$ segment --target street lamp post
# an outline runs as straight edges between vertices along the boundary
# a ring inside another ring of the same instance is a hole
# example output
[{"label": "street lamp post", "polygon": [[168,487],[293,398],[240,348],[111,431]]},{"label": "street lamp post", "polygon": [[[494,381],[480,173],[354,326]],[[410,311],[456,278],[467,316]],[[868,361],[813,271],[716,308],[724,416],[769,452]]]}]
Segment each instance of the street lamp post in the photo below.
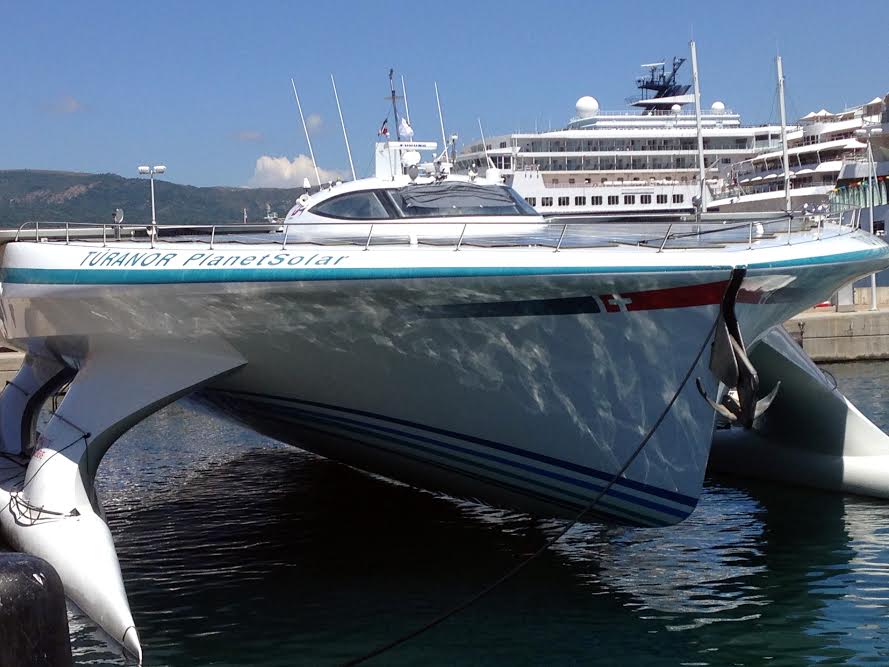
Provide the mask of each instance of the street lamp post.
[{"label": "street lamp post", "polygon": [[[876,171],[872,147],[872,137],[882,133],[882,127],[870,127],[856,130],[856,135],[866,137],[867,141],[867,148],[868,166],[869,170],[868,177],[870,233],[874,235],[874,202],[877,184]],[[871,300],[870,311],[878,311],[877,300],[876,273],[870,276],[871,282]]]},{"label": "street lamp post", "polygon": [[151,239],[151,247],[154,248],[154,243],[157,233],[157,229],[155,205],[154,174],[164,174],[166,170],[166,165],[161,165],[151,166],[143,165],[138,167],[138,173],[141,175],[149,175],[150,181],[151,203],[151,226],[149,232]]}]

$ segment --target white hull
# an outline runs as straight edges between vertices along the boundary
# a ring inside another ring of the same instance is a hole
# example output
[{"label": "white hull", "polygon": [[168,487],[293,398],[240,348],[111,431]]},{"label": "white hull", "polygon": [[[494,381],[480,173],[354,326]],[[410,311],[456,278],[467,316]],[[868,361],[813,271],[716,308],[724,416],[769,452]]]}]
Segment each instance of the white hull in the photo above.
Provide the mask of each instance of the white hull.
[{"label": "white hull", "polygon": [[[220,341],[246,362],[242,369],[210,385],[205,395],[258,430],[349,463],[450,492],[514,505],[521,495],[537,508],[563,515],[582,507],[617,473],[664,408],[706,340],[731,271],[724,254],[710,250],[665,253],[594,249],[554,252],[538,249],[381,248],[365,253],[351,247],[291,248],[277,253],[267,247],[163,244],[133,267],[126,267],[145,244],[55,246],[47,256],[45,244],[17,243],[5,248],[2,311],[6,338],[25,350],[39,340],[71,366],[114,339],[159,347]],[[712,413],[690,382],[644,451],[602,501],[596,511],[635,524],[670,524],[687,516],[698,498],[712,430]],[[816,243],[736,253],[735,265],[781,257],[791,264],[785,271],[751,265],[748,277],[755,303],[740,303],[737,312],[748,341],[872,266],[885,263],[886,246],[855,233],[830,243],[861,254],[862,262],[833,272],[807,263]],[[706,370],[708,354],[702,354],[693,373],[715,395],[715,381]],[[315,444],[309,434],[348,436],[343,445],[323,437]]]},{"label": "white hull", "polygon": [[[61,572],[68,596],[138,659],[142,653],[93,482],[97,464],[117,437],[148,414],[193,391],[218,412],[283,441],[366,470],[455,495],[554,516],[596,516],[633,525],[671,525],[687,517],[697,504],[710,449],[714,414],[695,386],[715,397],[718,383],[709,370],[709,346],[729,283],[739,266],[747,270],[734,310],[748,342],[854,277],[889,265],[889,246],[850,227],[796,232],[795,244],[758,240],[745,247],[663,251],[626,245],[561,250],[539,247],[376,246],[366,252],[357,247],[179,243],[12,243],[3,248],[0,305],[3,338],[28,353],[23,368],[0,398],[0,449],[31,456],[0,487],[1,527],[9,542],[49,560]],[[73,376],[65,398],[36,440],[32,421],[44,398]]]}]

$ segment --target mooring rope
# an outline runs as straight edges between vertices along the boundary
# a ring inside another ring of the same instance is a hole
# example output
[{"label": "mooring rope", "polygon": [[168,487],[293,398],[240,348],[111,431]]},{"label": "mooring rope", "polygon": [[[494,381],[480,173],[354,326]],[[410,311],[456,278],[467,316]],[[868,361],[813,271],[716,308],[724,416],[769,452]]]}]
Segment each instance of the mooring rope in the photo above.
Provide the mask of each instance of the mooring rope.
[{"label": "mooring rope", "polygon": [[421,635],[476,603],[497,588],[512,578],[558,542],[586,516],[621,477],[646,446],[668,414],[685,387],[707,347],[718,325],[721,309],[678,387],[658,418],[622,466],[592,500],[554,536],[548,540],[538,549],[491,583],[465,600],[444,612],[432,620],[410,632],[361,656],[343,663],[344,667],[357,665],[379,656]]}]

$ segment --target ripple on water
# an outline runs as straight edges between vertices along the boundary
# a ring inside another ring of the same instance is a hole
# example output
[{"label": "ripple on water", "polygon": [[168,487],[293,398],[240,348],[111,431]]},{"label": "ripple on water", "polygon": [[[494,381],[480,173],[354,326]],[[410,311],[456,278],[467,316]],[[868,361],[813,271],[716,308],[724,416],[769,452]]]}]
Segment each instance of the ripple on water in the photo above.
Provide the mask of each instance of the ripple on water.
[{"label": "ripple on water", "polygon": [[[359,654],[414,627],[490,582],[559,531],[563,523],[449,499],[373,477],[270,441],[176,403],[138,426],[110,451],[100,471],[100,491],[116,541],[132,607],[149,665],[254,665],[333,664]],[[889,505],[881,502],[726,478],[709,479],[697,510],[676,528],[648,529],[579,525],[519,576],[475,606],[380,660],[379,664],[522,664],[559,663],[736,665],[887,662],[889,644]],[[889,422],[889,408],[881,398],[889,376],[889,363],[837,365],[830,368],[847,395],[884,428]],[[71,616],[77,664],[124,664],[87,618]]]}]

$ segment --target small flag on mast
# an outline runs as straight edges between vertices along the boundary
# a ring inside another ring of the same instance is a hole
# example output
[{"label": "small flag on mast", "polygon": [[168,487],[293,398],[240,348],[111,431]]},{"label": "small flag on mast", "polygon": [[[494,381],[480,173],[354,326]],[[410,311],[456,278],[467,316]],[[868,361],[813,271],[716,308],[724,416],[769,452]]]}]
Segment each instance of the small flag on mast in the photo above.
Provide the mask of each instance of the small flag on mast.
[{"label": "small flag on mast", "polygon": [[384,136],[388,137],[389,133],[388,126],[388,117],[383,122],[378,133],[378,136]]}]

